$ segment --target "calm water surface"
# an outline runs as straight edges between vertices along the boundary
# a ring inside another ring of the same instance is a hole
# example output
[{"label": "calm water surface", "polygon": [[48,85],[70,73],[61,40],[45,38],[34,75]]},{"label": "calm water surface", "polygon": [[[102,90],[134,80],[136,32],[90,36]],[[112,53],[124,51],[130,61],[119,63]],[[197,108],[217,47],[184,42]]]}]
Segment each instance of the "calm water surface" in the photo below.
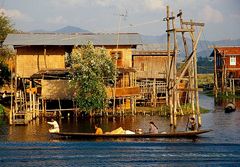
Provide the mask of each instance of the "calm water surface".
[{"label": "calm water surface", "polygon": [[[215,165],[220,166],[240,166],[240,113],[239,109],[235,112],[226,114],[221,106],[214,107],[214,99],[200,95],[201,101],[200,102],[201,106],[211,109],[211,112],[202,115],[203,129],[213,129],[213,131],[195,139],[151,139],[103,140],[91,141],[69,140],[65,140],[54,137],[47,133],[49,126],[46,119],[39,119],[26,126],[8,126],[6,120],[0,118],[0,166],[211,166]],[[149,121],[154,121],[158,126],[160,131],[169,131],[169,119],[156,116],[134,116],[134,117],[99,119],[94,120],[70,119],[62,119],[58,120],[62,131],[82,132],[94,132],[93,124],[96,122],[100,123],[104,131],[110,131],[121,126],[125,129],[133,130],[140,128],[147,132]],[[177,130],[185,130],[187,117],[182,117],[178,119],[178,125]]]}]

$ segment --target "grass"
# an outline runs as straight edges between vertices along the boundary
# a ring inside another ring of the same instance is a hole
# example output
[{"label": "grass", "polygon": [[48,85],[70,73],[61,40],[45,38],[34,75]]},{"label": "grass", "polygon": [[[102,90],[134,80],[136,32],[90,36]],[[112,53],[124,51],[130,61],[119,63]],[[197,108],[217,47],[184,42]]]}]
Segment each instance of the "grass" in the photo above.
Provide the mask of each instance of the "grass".
[{"label": "grass", "polygon": [[[170,115],[170,110],[169,106],[165,105],[163,105],[159,107],[154,108],[156,107],[137,107],[137,112],[140,113],[157,114],[164,117],[164,116],[166,117]],[[192,113],[192,109],[191,104],[185,104],[187,105],[182,105],[181,107],[184,115],[191,115]],[[204,108],[200,107],[200,113],[205,113],[209,112],[209,110]],[[181,115],[180,110],[181,109],[177,108],[177,115],[179,116]]]},{"label": "grass", "polygon": [[198,77],[198,84],[201,85],[213,84],[214,82],[214,74],[199,74],[197,75]]}]

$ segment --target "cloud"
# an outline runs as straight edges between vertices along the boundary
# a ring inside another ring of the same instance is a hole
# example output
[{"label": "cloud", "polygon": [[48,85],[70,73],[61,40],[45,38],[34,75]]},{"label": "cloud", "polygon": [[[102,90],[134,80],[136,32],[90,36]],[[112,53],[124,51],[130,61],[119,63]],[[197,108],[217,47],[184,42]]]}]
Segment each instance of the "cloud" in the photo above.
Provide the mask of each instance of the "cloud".
[{"label": "cloud", "polygon": [[211,6],[207,5],[200,11],[199,18],[200,18],[205,22],[218,23],[222,23],[224,20],[223,14],[221,12],[217,10],[212,8]]},{"label": "cloud", "polygon": [[148,9],[153,11],[161,9],[165,9],[165,7],[162,1],[160,0],[145,0],[143,1],[145,5]]},{"label": "cloud", "polygon": [[32,18],[28,16],[23,13],[22,14],[19,10],[13,9],[9,9],[9,10],[1,8],[0,11],[0,13],[3,13],[7,16],[14,20],[27,21],[32,21]]},{"label": "cloud", "polygon": [[50,2],[55,5],[61,7],[67,7],[72,6],[81,5],[87,1],[88,0],[51,0]]},{"label": "cloud", "polygon": [[236,13],[232,14],[230,14],[230,19],[237,21],[240,21],[240,14]]},{"label": "cloud", "polygon": [[61,24],[60,25],[67,23],[67,20],[62,16],[55,16],[57,17],[49,18],[47,20],[48,25],[49,24],[53,24],[57,25]]},{"label": "cloud", "polygon": [[52,0],[50,1],[54,4],[53,5],[65,8],[66,8],[70,7],[68,6],[89,7],[89,5],[97,7],[112,7],[117,9],[126,8],[132,9],[134,11],[155,11],[164,8],[162,0],[130,0],[132,1],[126,0],[90,0],[92,1],[86,0]]},{"label": "cloud", "polygon": [[113,0],[94,0],[96,3],[97,4],[101,6],[111,6],[113,4],[112,1]]}]

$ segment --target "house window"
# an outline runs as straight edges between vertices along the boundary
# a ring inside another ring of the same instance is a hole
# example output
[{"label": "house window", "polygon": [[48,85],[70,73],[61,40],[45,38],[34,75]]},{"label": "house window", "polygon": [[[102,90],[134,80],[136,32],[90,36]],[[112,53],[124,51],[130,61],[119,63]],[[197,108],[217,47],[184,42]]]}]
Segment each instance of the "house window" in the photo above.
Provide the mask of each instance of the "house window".
[{"label": "house window", "polygon": [[230,56],[230,65],[236,65],[236,56]]},{"label": "house window", "polygon": [[117,51],[112,51],[110,54],[113,60],[115,60],[117,57],[117,66],[120,67],[118,66],[123,66],[123,53],[121,51],[115,52]]}]

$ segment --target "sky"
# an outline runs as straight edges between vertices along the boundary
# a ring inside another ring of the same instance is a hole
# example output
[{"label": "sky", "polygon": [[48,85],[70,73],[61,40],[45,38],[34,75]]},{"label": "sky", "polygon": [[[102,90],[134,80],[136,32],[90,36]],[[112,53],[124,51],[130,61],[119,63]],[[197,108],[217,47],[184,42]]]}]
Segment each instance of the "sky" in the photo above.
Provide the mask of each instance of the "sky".
[{"label": "sky", "polygon": [[[215,41],[219,40],[236,39],[240,39],[240,0],[0,0],[0,12],[10,17],[16,29],[23,31],[43,30],[52,31],[68,26],[73,26],[85,29],[97,33],[135,32],[145,35],[157,36],[166,33],[166,24],[163,20],[166,15],[166,6],[170,5],[170,11],[177,14],[180,8],[183,12],[183,19],[187,21],[191,19],[196,22],[201,22],[205,23],[203,34],[204,40],[208,40]],[[179,26],[178,21],[176,26]]]}]

